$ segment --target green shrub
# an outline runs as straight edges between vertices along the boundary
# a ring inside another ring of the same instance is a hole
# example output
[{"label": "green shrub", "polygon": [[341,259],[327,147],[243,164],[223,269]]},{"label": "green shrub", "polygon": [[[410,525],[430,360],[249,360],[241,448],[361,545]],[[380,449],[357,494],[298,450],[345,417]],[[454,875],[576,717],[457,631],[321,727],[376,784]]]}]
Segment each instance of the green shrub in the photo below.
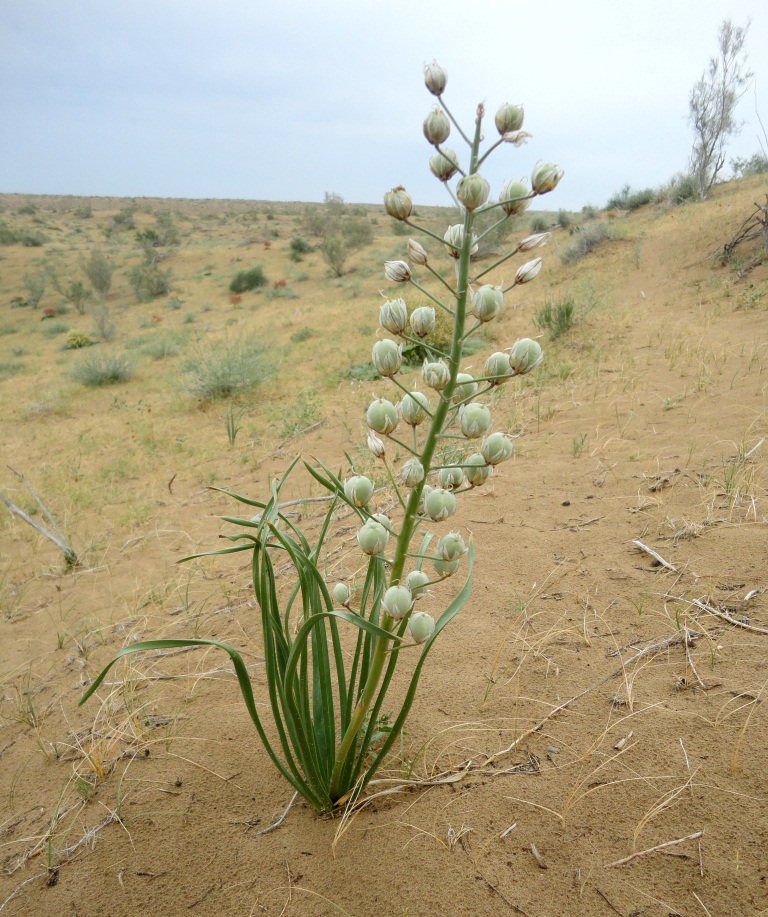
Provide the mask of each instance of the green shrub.
[{"label": "green shrub", "polygon": [[650,203],[654,203],[657,199],[657,193],[654,189],[649,188],[633,191],[630,185],[626,184],[619,192],[609,199],[606,205],[607,209],[635,210]]},{"label": "green shrub", "polygon": [[553,340],[568,331],[573,325],[575,318],[575,302],[572,295],[555,301],[548,296],[545,303],[534,315],[534,322],[540,330],[546,331]]},{"label": "green shrub", "polygon": [[300,343],[316,335],[316,332],[312,329],[307,327],[303,327],[292,333],[290,337],[291,342],[296,343]]},{"label": "green shrub", "polygon": [[542,214],[537,214],[532,217],[530,224],[531,231],[535,233],[546,231],[550,225],[549,219]]},{"label": "green shrub", "polygon": [[114,266],[100,250],[91,250],[88,260],[81,260],[81,267],[91,284],[93,288],[102,298],[106,298],[110,289],[114,270]]},{"label": "green shrub", "polygon": [[687,202],[701,200],[701,196],[698,179],[692,174],[677,174],[664,186],[658,192],[657,199],[670,205],[677,206]]},{"label": "green shrub", "polygon": [[179,351],[178,343],[173,338],[159,338],[148,343],[142,347],[141,352],[146,355],[155,360],[160,360],[177,355]]},{"label": "green shrub", "polygon": [[78,349],[92,345],[93,341],[89,335],[81,330],[73,329],[68,332],[65,344],[66,349]]},{"label": "green shrub", "polygon": [[573,236],[574,241],[572,245],[561,254],[561,260],[563,264],[573,263],[583,258],[588,254],[604,240],[613,238],[613,234],[607,223],[603,222],[590,223]]},{"label": "green shrub", "polygon": [[133,365],[126,355],[114,354],[94,354],[85,358],[73,368],[71,375],[74,381],[89,387],[99,387],[127,381],[133,376]]},{"label": "green shrub", "polygon": [[37,272],[33,273],[25,273],[23,277],[23,281],[26,292],[26,302],[33,308],[37,308],[46,290],[48,281],[48,275],[43,272]]},{"label": "green shrub", "polygon": [[141,302],[148,302],[162,295],[167,295],[170,290],[172,279],[172,273],[170,269],[163,271],[155,264],[146,263],[133,267],[127,272],[127,276],[137,298]]},{"label": "green shrub", "polygon": [[46,321],[41,329],[42,333],[47,337],[53,337],[67,332],[69,327],[65,322]]},{"label": "green shrub", "polygon": [[572,224],[573,220],[572,215],[567,211],[562,209],[558,212],[557,219],[557,223],[560,227],[564,229],[568,229]]},{"label": "green shrub", "polygon": [[298,236],[291,239],[290,246],[290,252],[289,256],[291,261],[300,262],[303,260],[303,256],[312,250],[311,246]]},{"label": "green shrub", "polygon": [[734,177],[748,177],[768,172],[768,155],[762,152],[758,152],[748,159],[736,159],[731,161],[731,166]]},{"label": "green shrub", "polygon": [[180,384],[183,390],[198,398],[208,401],[222,400],[250,390],[268,378],[274,370],[274,364],[263,344],[252,339],[238,340],[199,344],[182,366],[184,375]]},{"label": "green shrub", "polygon": [[0,223],[0,245],[7,245],[20,244],[27,247],[41,247],[48,239],[41,233],[22,230],[20,231],[11,229]]},{"label": "green shrub", "polygon": [[261,266],[256,266],[250,270],[238,272],[230,283],[229,288],[230,292],[237,294],[262,288],[267,285],[268,281]]}]

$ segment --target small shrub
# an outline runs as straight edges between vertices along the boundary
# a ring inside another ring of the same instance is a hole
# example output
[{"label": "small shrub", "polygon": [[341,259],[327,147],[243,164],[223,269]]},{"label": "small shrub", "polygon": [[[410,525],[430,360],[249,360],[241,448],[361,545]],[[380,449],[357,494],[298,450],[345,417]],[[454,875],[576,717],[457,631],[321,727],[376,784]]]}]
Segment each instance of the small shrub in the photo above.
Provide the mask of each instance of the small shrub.
[{"label": "small shrub", "polygon": [[23,281],[26,292],[26,298],[27,304],[33,308],[37,308],[46,290],[47,286],[48,278],[46,274],[42,272],[24,274]]},{"label": "small shrub", "polygon": [[[81,330],[73,329],[68,332],[65,344],[66,349],[78,349],[92,345],[93,341],[89,335]],[[48,326],[49,328],[53,326]]]},{"label": "small shrub", "polygon": [[83,282],[79,280],[71,280],[66,282],[62,282],[54,276],[53,281],[53,286],[60,295],[75,308],[77,312],[81,315],[85,313],[86,304],[92,295]]},{"label": "small shrub", "polygon": [[557,219],[557,223],[562,229],[567,229],[571,226],[573,221],[572,216],[568,211],[562,209],[558,212]]},{"label": "small shrub", "polygon": [[144,263],[129,270],[127,275],[138,301],[143,302],[148,302],[160,296],[167,295],[170,291],[173,273],[169,270],[163,271],[155,264]]},{"label": "small shrub", "polygon": [[229,398],[251,389],[267,379],[274,370],[273,363],[264,345],[252,339],[226,340],[198,345],[192,354],[184,363],[182,368],[184,375],[180,384],[183,390],[198,398],[208,401],[215,401]]},{"label": "small shrub", "polygon": [[[65,333],[69,330],[69,326],[62,322],[47,321],[45,325],[41,329],[42,333],[47,337],[53,337]],[[74,349],[76,348],[69,348],[70,345],[65,345],[70,349]],[[82,347],[86,345],[78,345]]]},{"label": "small shrub", "polygon": [[536,233],[546,231],[550,225],[550,221],[543,214],[537,214],[531,219],[530,228],[532,232]]},{"label": "small shrub", "polygon": [[597,215],[597,208],[590,204],[583,206],[581,212],[585,220],[589,220],[594,219]]},{"label": "small shrub", "polygon": [[654,203],[657,199],[657,193],[653,188],[649,188],[633,191],[630,185],[626,184],[619,192],[609,199],[606,205],[607,209],[635,210],[650,203]]},{"label": "small shrub", "polygon": [[259,265],[249,270],[238,272],[230,283],[229,289],[231,293],[238,294],[259,289],[267,285],[268,281],[263,270]]},{"label": "small shrub", "polygon": [[604,240],[614,238],[610,228],[605,222],[590,223],[574,236],[574,243],[560,255],[563,264],[571,264],[583,258],[588,254]]},{"label": "small shrub", "polygon": [[291,239],[290,246],[290,250],[289,259],[295,262],[300,262],[303,260],[303,256],[311,251],[311,246],[298,236]]},{"label": "small shrub", "polygon": [[316,332],[312,329],[307,327],[303,327],[292,333],[290,337],[291,342],[298,344],[316,335]]},{"label": "small shrub", "polygon": [[564,299],[554,300],[547,296],[546,303],[534,314],[534,322],[540,330],[545,330],[553,340],[565,333],[572,327],[575,319],[575,300],[570,296]]},{"label": "small shrub", "polygon": [[170,338],[159,338],[148,343],[143,347],[141,352],[154,360],[161,360],[176,356],[179,352],[179,348],[177,342]]},{"label": "small shrub", "polygon": [[102,298],[106,298],[110,289],[114,270],[114,266],[100,250],[92,250],[88,260],[81,260],[81,267],[91,284],[93,288]]},{"label": "small shrub", "polygon": [[748,177],[768,172],[768,155],[762,152],[758,152],[748,159],[735,159],[730,162],[734,177]]},{"label": "small shrub", "polygon": [[700,189],[697,178],[690,174],[677,174],[664,186],[660,189],[657,195],[657,200],[672,206],[677,206],[687,202],[701,199]]},{"label": "small shrub", "polygon": [[133,376],[133,365],[126,355],[115,354],[95,354],[83,359],[78,365],[74,367],[71,374],[74,381],[89,387],[99,387],[127,381]]}]

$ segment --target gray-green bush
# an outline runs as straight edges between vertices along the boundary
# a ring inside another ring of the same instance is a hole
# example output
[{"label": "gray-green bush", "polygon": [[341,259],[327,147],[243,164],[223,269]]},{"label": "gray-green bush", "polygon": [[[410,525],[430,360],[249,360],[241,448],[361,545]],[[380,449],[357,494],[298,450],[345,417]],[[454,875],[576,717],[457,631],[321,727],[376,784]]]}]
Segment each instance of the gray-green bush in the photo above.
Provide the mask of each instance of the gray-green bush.
[{"label": "gray-green bush", "polygon": [[205,401],[215,401],[225,399],[250,390],[266,380],[274,372],[274,363],[265,346],[253,338],[198,343],[182,366],[181,388],[190,394]]}]

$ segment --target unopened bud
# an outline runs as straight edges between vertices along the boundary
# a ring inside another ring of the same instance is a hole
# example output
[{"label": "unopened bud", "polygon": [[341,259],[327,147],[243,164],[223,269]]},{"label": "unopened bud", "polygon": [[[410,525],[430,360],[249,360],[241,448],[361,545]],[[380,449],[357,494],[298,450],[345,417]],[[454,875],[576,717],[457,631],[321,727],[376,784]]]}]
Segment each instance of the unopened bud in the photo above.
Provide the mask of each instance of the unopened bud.
[{"label": "unopened bud", "polygon": [[430,404],[428,397],[421,392],[415,391],[405,395],[398,405],[401,417],[408,424],[414,427],[419,425],[425,420]]},{"label": "unopened bud", "polygon": [[476,438],[482,436],[487,433],[491,426],[491,414],[489,409],[484,405],[476,402],[472,402],[463,406],[459,410],[459,424],[462,434],[467,438]]},{"label": "unopened bud", "polygon": [[433,634],[436,626],[433,618],[427,612],[415,612],[408,621],[408,629],[414,641],[419,644],[426,642]]},{"label": "unopened bud", "polygon": [[413,332],[418,338],[423,338],[430,334],[435,325],[435,308],[428,306],[423,306],[415,309],[410,316],[410,325]]},{"label": "unopened bud", "polygon": [[[461,251],[464,239],[464,228],[462,224],[456,224],[449,227],[444,235],[444,239],[447,245],[447,252],[449,256],[457,259],[461,256]],[[478,249],[476,233],[472,233],[471,241],[472,246],[469,254],[475,254]]]},{"label": "unopened bud", "polygon": [[448,490],[454,490],[462,485],[464,478],[463,468],[457,466],[449,466],[440,469],[438,473],[438,479],[440,486]]},{"label": "unopened bud", "polygon": [[453,493],[443,488],[434,488],[426,497],[424,503],[427,516],[435,522],[441,521],[453,515],[456,510],[456,499]]},{"label": "unopened bud", "polygon": [[450,532],[440,538],[437,544],[435,552],[437,556],[444,560],[451,561],[458,560],[463,554],[467,553],[467,548],[460,534],[456,532]]},{"label": "unopened bud", "polygon": [[406,616],[413,609],[413,597],[408,587],[403,585],[394,585],[387,589],[381,601],[381,606],[392,619],[399,620]]},{"label": "unopened bud", "polygon": [[456,377],[456,386],[455,386],[452,399],[453,403],[458,403],[473,397],[477,393],[478,385],[474,378],[469,373],[458,373]]},{"label": "unopened bud", "polygon": [[409,266],[405,261],[400,260],[396,261],[388,261],[384,263],[385,278],[391,282],[399,283],[406,282],[411,278],[411,271]]},{"label": "unopened bud", "polygon": [[424,467],[418,459],[412,458],[405,462],[401,470],[400,475],[402,481],[405,487],[412,489],[416,487],[424,478],[425,474]]},{"label": "unopened bud", "polygon": [[338,582],[340,583],[335,584],[331,593],[334,600],[339,604],[345,607],[348,607],[350,601],[351,595],[349,587],[344,583]]},{"label": "unopened bud", "polygon": [[430,485],[425,483],[422,488],[421,498],[419,504],[419,508],[418,510],[420,515],[426,515],[426,499],[433,489]]},{"label": "unopened bud", "polygon": [[514,105],[510,103],[503,103],[496,112],[495,119],[495,124],[499,134],[503,136],[509,132],[518,131],[522,126],[524,119],[524,109],[523,105]]},{"label": "unopened bud", "polygon": [[373,432],[369,432],[367,438],[367,444],[370,451],[376,459],[384,458],[386,451],[384,442]]},{"label": "unopened bud", "polygon": [[393,334],[401,334],[407,326],[408,320],[408,316],[407,307],[403,299],[388,300],[380,307],[379,316],[380,324],[388,331]]},{"label": "unopened bud", "polygon": [[510,360],[508,354],[503,352],[497,352],[492,354],[486,361],[484,369],[485,377],[492,386],[497,386],[502,384],[513,375],[510,365]]},{"label": "unopened bud", "polygon": [[447,182],[455,175],[458,170],[458,160],[454,151],[448,148],[444,148],[441,152],[436,153],[429,159],[429,167],[433,174],[442,182]]},{"label": "unopened bud", "polygon": [[517,214],[525,210],[530,205],[530,190],[525,180],[510,180],[502,186],[499,198],[499,202],[502,210],[509,215]]},{"label": "unopened bud", "polygon": [[370,518],[382,525],[390,534],[394,534],[394,531],[392,527],[392,523],[390,519],[386,514],[380,513],[375,513]]},{"label": "unopened bud", "polygon": [[528,283],[534,279],[540,272],[542,264],[542,259],[538,257],[520,266],[517,270],[515,276],[515,285]]},{"label": "unopened bud", "polygon": [[443,143],[447,139],[450,134],[450,123],[447,117],[439,108],[435,107],[424,120],[423,127],[424,135],[429,142],[436,146]]},{"label": "unopened bud", "polygon": [[534,340],[526,338],[517,341],[508,351],[510,358],[510,365],[513,371],[517,374],[524,374],[533,370],[543,359],[543,353],[540,345]]},{"label": "unopened bud", "polygon": [[457,570],[459,566],[459,560],[450,561],[446,561],[440,558],[436,558],[432,561],[433,567],[438,575],[443,578],[446,578],[454,574]]},{"label": "unopened bud", "polygon": [[351,504],[357,508],[364,507],[374,493],[375,486],[371,480],[365,476],[359,475],[355,475],[344,482],[344,492],[347,499]]},{"label": "unopened bud", "polygon": [[384,204],[387,214],[399,221],[406,221],[412,212],[412,199],[403,186],[398,186],[384,194]]},{"label": "unopened bud", "polygon": [[370,556],[376,555],[382,552],[388,543],[389,537],[389,532],[378,522],[369,518],[357,533],[357,541],[364,553]]},{"label": "unopened bud", "polygon": [[457,184],[456,189],[456,195],[459,200],[468,210],[472,211],[483,205],[488,199],[490,191],[490,183],[478,173],[462,176]]},{"label": "unopened bud", "polygon": [[465,477],[469,485],[473,487],[478,487],[485,483],[493,470],[487,465],[483,456],[479,453],[475,453],[464,459],[464,471]]},{"label": "unopened bud", "polygon": [[382,376],[391,378],[399,371],[402,361],[402,346],[388,339],[384,339],[376,342],[373,347],[372,354],[372,361],[376,369]]},{"label": "unopened bud", "polygon": [[393,431],[396,427],[399,421],[399,417],[395,405],[385,399],[380,398],[372,402],[366,413],[366,421],[369,427],[377,433],[385,435]]},{"label": "unopened bud", "polygon": [[472,294],[471,305],[471,310],[477,319],[483,323],[491,321],[498,313],[503,303],[503,294],[500,287],[496,287],[490,284],[485,284]]},{"label": "unopened bud", "polygon": [[555,188],[563,176],[565,172],[557,166],[553,164],[545,162],[540,162],[535,165],[531,175],[531,182],[533,190],[537,194],[543,194],[549,192]]},{"label": "unopened bud", "polygon": [[495,432],[486,437],[483,441],[481,448],[481,453],[487,464],[493,466],[509,459],[513,453],[513,445],[509,437],[504,434],[499,432]]},{"label": "unopened bud", "polygon": [[430,64],[424,64],[424,76],[425,84],[430,93],[438,97],[444,92],[447,81],[447,72],[434,61]]},{"label": "unopened bud", "polygon": [[535,248],[544,246],[548,243],[551,233],[549,232],[543,232],[530,235],[525,238],[518,244],[517,249],[520,252],[526,252]]},{"label": "unopened bud", "polygon": [[447,386],[450,379],[450,370],[446,363],[441,360],[434,362],[430,362],[425,359],[422,369],[422,375],[424,380],[427,385],[437,391],[441,391]]},{"label": "unopened bud", "polygon": [[422,266],[427,264],[427,253],[423,246],[414,240],[409,238],[407,246],[407,251],[410,261],[414,264]]},{"label": "unopened bud", "polygon": [[427,592],[427,585],[429,582],[429,576],[421,570],[413,570],[406,576],[406,583],[410,590],[414,599],[417,599],[422,596]]}]

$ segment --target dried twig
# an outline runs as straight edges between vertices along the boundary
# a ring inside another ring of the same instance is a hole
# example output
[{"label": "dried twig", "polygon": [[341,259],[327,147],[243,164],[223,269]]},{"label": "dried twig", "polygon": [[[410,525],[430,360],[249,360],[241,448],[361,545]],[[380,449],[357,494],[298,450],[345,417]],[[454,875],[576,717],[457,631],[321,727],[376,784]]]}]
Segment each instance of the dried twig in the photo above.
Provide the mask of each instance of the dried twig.
[{"label": "dried twig", "polygon": [[667,595],[668,598],[677,601],[686,602],[700,609],[733,625],[752,632],[768,635],[768,629],[754,625],[749,624],[731,616],[725,612],[711,606],[702,600],[689,599],[679,596]]},{"label": "dried twig", "polygon": [[604,868],[609,868],[624,865],[637,858],[662,850],[689,840],[694,840],[703,837],[703,830],[681,838],[676,839],[639,851],[633,853],[621,859],[604,866]]},{"label": "dried twig", "polygon": [[7,466],[12,473],[19,479],[34,498],[53,531],[50,530],[32,518],[23,510],[14,504],[1,493],[0,499],[11,512],[16,515],[53,543],[63,553],[67,566],[75,566],[78,562],[77,554],[70,545],[53,518],[38,496],[23,476],[11,467]]},{"label": "dried twig", "polygon": [[676,568],[655,551],[637,539],[633,539],[629,541],[640,549],[651,556],[653,558],[661,565],[673,572],[678,572]]},{"label": "dried twig", "polygon": [[298,795],[298,790],[292,797],[282,815],[268,826],[256,832],[254,836],[260,836],[269,833],[282,825],[285,820],[290,809],[294,803]]}]

